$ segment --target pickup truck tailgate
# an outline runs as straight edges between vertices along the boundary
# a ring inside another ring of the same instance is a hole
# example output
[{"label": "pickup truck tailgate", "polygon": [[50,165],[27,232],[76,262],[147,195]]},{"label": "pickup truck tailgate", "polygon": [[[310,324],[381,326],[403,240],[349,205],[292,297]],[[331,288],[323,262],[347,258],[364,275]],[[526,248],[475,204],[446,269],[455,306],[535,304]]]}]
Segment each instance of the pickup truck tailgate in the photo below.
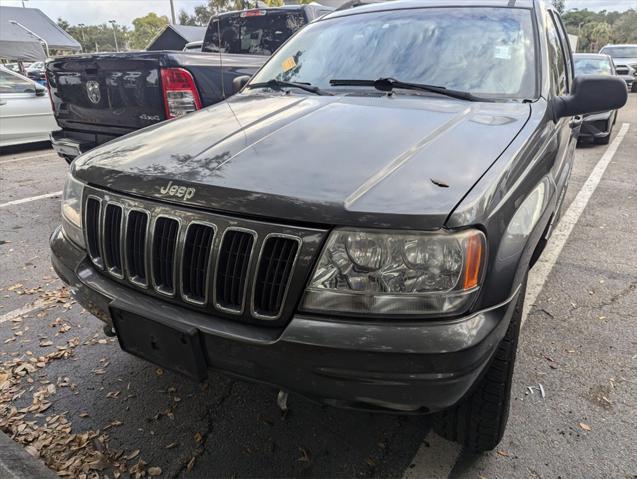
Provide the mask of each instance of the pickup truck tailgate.
[{"label": "pickup truck tailgate", "polygon": [[102,55],[72,57],[52,61],[47,64],[47,72],[56,119],[62,127],[86,130],[98,130],[105,127],[136,129],[144,127],[165,119],[165,115],[160,78],[160,64],[158,58],[124,58],[120,55],[111,57]]}]

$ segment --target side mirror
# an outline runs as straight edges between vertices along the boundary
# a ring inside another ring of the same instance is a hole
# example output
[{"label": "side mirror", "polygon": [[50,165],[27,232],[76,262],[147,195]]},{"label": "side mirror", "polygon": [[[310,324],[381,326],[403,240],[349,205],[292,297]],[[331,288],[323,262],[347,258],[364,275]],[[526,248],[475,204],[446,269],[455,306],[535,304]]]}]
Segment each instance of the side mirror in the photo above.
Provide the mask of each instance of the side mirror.
[{"label": "side mirror", "polygon": [[625,105],[628,97],[626,85],[621,78],[603,75],[582,75],[574,79],[571,95],[556,97],[552,100],[553,115],[555,120],[563,117],[602,112],[619,109]]},{"label": "side mirror", "polygon": [[44,96],[46,93],[46,88],[41,85],[37,83],[35,85],[35,95],[39,97],[42,96]]},{"label": "side mirror", "polygon": [[248,83],[251,78],[250,76],[246,75],[241,75],[243,76],[238,76],[233,79],[233,88],[234,94],[238,92]]}]

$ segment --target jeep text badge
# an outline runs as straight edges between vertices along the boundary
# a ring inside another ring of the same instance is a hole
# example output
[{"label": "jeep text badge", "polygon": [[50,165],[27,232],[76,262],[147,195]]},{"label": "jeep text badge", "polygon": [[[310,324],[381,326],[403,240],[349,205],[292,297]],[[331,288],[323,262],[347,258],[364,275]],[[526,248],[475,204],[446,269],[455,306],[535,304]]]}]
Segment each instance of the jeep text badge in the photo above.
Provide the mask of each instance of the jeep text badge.
[{"label": "jeep text badge", "polygon": [[101,94],[99,84],[97,81],[90,80],[92,81],[87,81],[86,85],[86,89],[88,98],[92,103],[97,104],[101,101]]},{"label": "jeep text badge", "polygon": [[195,188],[177,185],[173,184],[173,182],[169,180],[168,184],[160,188],[160,195],[172,196],[186,200],[187,200],[193,197],[195,193]]}]

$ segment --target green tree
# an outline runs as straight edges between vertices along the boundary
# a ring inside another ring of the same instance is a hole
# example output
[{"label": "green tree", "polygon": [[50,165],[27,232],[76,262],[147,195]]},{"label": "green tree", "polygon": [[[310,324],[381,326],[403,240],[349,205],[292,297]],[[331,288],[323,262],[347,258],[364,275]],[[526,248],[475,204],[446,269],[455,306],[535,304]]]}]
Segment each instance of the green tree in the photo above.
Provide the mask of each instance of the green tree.
[{"label": "green tree", "polygon": [[597,52],[602,47],[612,41],[612,28],[607,22],[592,22],[585,25],[582,29],[582,40],[586,42],[585,51],[592,52]]},{"label": "green tree", "polygon": [[622,14],[613,25],[613,41],[619,43],[637,43],[637,10],[631,9]]},{"label": "green tree", "polygon": [[132,22],[134,28],[130,36],[130,46],[134,49],[145,49],[147,45],[151,42],[154,37],[158,34],[170,23],[166,16],[159,16],[155,13],[151,12],[146,15],[147,16],[135,18]]},{"label": "green tree", "polygon": [[57,23],[58,26],[64,30],[68,32],[68,31],[70,27],[70,23],[68,21],[61,19],[63,18],[58,18]]},{"label": "green tree", "polygon": [[[211,17],[219,13],[230,10],[240,10],[246,8],[254,8],[257,4],[257,0],[210,0],[205,4],[194,7],[194,13],[192,16],[182,9],[179,13],[179,23],[183,25],[196,25],[203,26],[207,25]],[[278,2],[283,5],[283,0],[268,0],[275,4]]]},{"label": "green tree", "polygon": [[185,10],[181,9],[178,13],[178,17],[177,18],[178,24],[183,25],[197,26],[198,25],[196,17],[193,15],[189,15]]},{"label": "green tree", "polygon": [[[106,23],[99,25],[85,25],[81,24],[75,25],[70,25],[68,21],[60,18],[57,23],[62,28],[81,44],[83,52],[110,51],[115,51],[114,33],[112,25]],[[115,24],[115,32],[120,50],[127,50],[129,31],[126,26]]]}]

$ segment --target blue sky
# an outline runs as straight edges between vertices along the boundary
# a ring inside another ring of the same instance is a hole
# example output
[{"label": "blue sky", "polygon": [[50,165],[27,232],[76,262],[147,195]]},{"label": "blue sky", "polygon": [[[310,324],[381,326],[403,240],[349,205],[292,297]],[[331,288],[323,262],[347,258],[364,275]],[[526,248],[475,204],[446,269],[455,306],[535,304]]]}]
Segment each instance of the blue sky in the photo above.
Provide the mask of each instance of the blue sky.
[{"label": "blue sky", "polygon": [[[25,0],[26,6],[40,9],[55,21],[59,16],[74,24],[82,23],[87,24],[103,23],[113,18],[120,23],[129,25],[134,18],[153,12],[170,17],[170,0]],[[567,9],[574,8],[596,10],[618,10],[622,11],[631,8],[637,9],[637,0],[566,0]],[[192,12],[195,6],[202,4],[205,0],[174,0],[176,14],[181,9]],[[7,6],[22,6],[21,0],[0,0],[0,5]]]}]

